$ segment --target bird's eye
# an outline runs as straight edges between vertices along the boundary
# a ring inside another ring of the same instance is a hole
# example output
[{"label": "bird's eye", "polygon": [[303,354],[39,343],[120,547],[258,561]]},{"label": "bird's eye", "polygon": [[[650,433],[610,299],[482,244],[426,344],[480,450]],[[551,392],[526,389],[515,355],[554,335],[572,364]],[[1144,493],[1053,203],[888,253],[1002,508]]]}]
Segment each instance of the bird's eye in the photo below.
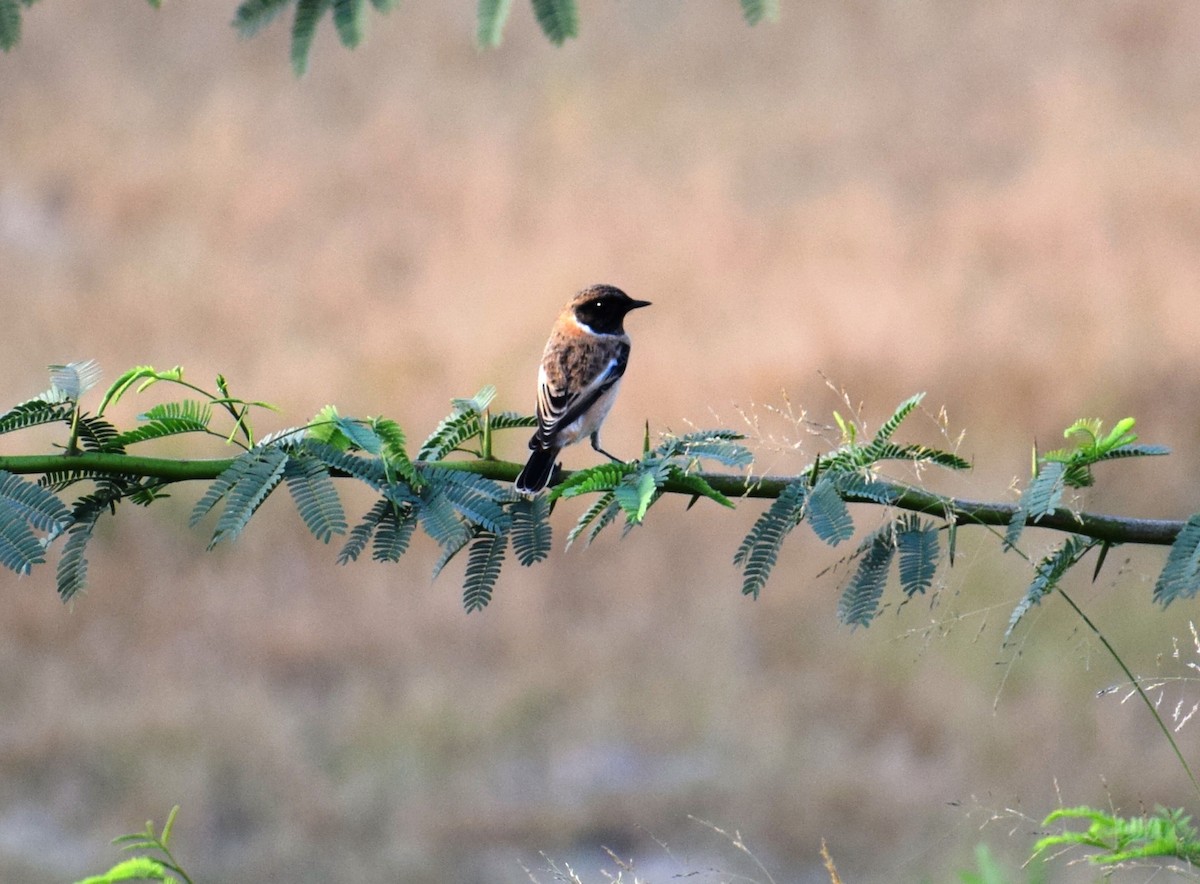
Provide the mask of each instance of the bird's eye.
[{"label": "bird's eye", "polygon": [[598,300],[592,303],[592,308],[599,310],[603,308],[603,301]]}]

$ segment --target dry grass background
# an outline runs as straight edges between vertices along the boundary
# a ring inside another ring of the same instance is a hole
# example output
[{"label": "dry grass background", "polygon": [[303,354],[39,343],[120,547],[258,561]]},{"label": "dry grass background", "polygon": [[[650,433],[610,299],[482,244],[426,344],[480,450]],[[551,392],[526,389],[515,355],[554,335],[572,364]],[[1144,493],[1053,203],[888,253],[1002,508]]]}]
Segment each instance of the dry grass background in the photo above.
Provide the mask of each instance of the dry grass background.
[{"label": "dry grass background", "polygon": [[[114,375],[135,363],[183,364],[197,381],[224,371],[239,392],[281,404],[286,426],[335,401],[345,414],[387,413],[420,438],[455,397],[495,382],[503,408],[530,408],[536,359],[553,313],[582,284],[608,280],[656,304],[629,322],[636,344],[628,382],[605,435],[612,449],[634,452],[646,417],[655,429],[752,423],[766,466],[783,470],[821,450],[820,441],[778,410],[807,408],[817,422],[842,405],[819,374],[846,388],[877,424],[904,395],[927,389],[930,416],[944,403],[978,470],[942,485],[969,496],[1000,497],[1027,468],[1031,440],[1047,445],[1077,416],[1138,417],[1145,440],[1174,447],[1171,459],[1108,468],[1088,507],[1175,518],[1199,509],[1200,163],[1200,7],[1188,2],[817,2],[787,5],[778,26],[746,29],[733,2],[583,3],[581,39],[559,50],[545,43],[522,2],[498,53],[473,48],[471,3],[404,5],[353,55],[322,33],[306,80],[290,77],[283,24],[246,43],[228,27],[233,2],[145,4],[56,0],[30,9],[21,48],[0,60],[0,402],[15,402],[42,388],[46,363],[94,356]],[[763,877],[691,814],[743,833],[778,881],[820,880],[823,835],[846,881],[947,880],[979,839],[1021,857],[1037,818],[1064,802],[1195,804],[1149,716],[1116,696],[1095,697],[1118,673],[1059,603],[1045,605],[1018,646],[1001,647],[1002,624],[1028,578],[1020,562],[969,540],[938,594],[853,635],[835,624],[835,553],[795,541],[760,602],[742,600],[729,558],[758,507],[727,514],[666,504],[646,528],[505,576],[485,614],[463,616],[453,574],[430,586],[428,543],[401,565],[339,568],[283,505],[270,505],[237,545],[204,554],[204,535],[181,526],[191,499],[180,493],[171,520],[128,511],[99,535],[88,596],[64,610],[46,573],[0,582],[0,880],[61,882],[111,860],[107,839],[180,802],[181,855],[202,880],[519,882],[542,850],[594,871],[598,843],[635,857],[657,877],[717,867]],[[1162,614],[1148,600],[1158,553],[1138,554],[1075,592],[1143,674],[1177,674],[1192,659],[1186,602]],[[1194,764],[1200,761],[1194,724],[1178,735]],[[932,417],[915,421],[908,438],[939,433]]]}]

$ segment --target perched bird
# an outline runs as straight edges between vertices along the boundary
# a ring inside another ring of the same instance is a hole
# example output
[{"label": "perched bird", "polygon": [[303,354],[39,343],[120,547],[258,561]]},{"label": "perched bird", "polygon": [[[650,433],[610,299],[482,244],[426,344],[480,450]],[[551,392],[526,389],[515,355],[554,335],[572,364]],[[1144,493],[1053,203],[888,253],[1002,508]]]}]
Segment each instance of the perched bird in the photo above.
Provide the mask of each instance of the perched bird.
[{"label": "perched bird", "polygon": [[544,351],[538,379],[537,413],[538,428],[528,444],[532,452],[514,487],[520,493],[537,494],[549,483],[561,448],[589,437],[593,448],[613,460],[619,460],[600,447],[599,430],[613,403],[630,354],[630,340],[622,327],[626,313],[651,303],[632,299],[621,290],[609,285],[594,285],[579,292],[560,313]]}]

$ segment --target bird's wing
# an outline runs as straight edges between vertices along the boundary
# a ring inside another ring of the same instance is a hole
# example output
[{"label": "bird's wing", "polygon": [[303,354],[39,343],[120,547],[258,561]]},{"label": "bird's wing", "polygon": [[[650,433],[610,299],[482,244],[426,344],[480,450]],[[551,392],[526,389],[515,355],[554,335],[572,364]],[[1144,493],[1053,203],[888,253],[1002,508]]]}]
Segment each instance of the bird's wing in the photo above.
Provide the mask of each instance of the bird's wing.
[{"label": "bird's wing", "polygon": [[595,402],[621,378],[627,366],[629,347],[623,346],[618,349],[592,380],[580,389],[572,391],[568,382],[566,389],[554,390],[544,369],[540,370],[537,408],[539,427],[536,437],[548,442],[563,428],[568,426],[588,411]]}]

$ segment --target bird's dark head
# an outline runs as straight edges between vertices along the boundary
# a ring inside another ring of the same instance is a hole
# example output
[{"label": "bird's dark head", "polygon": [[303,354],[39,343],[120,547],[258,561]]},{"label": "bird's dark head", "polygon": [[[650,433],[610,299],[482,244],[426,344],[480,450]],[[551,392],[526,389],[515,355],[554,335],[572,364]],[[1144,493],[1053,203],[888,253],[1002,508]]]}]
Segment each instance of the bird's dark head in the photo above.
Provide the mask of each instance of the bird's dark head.
[{"label": "bird's dark head", "polygon": [[616,287],[608,285],[595,285],[581,291],[573,298],[570,307],[576,320],[594,332],[600,334],[622,334],[624,316],[632,310],[650,305],[650,302],[633,299]]}]

